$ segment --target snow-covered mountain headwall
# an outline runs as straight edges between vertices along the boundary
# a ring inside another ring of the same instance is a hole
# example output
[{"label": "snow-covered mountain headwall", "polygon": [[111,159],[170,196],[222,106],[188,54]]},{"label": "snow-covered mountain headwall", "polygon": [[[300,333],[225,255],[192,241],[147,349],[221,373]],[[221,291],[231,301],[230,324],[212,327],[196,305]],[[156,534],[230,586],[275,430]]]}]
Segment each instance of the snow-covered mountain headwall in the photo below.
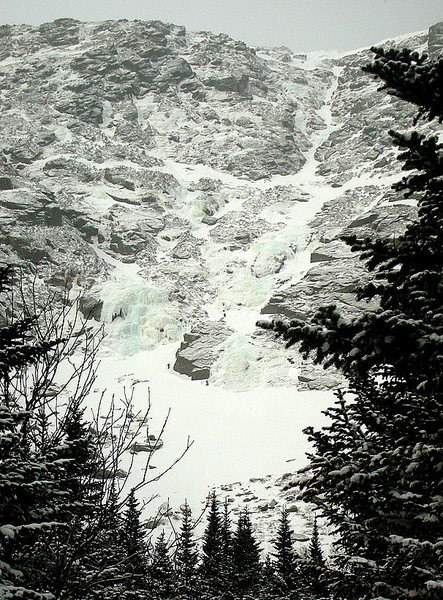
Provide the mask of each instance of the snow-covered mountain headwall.
[{"label": "snow-covered mountain headwall", "polygon": [[[82,308],[90,317],[107,322],[112,345],[126,355],[169,342],[179,348],[174,369],[198,379],[208,377],[214,383],[240,389],[267,383],[323,388],[335,385],[338,379],[299,362],[254,325],[260,314],[309,315],[318,304],[336,302],[351,312],[362,309],[350,293],[365,272],[339,239],[344,230],[383,236],[399,232],[414,213],[414,206],[393,196],[389,185],[400,176],[387,130],[410,126],[412,111],[395,99],[377,92],[377,84],[359,70],[371,57],[367,49],[342,56],[330,54],[295,55],[287,48],[251,48],[224,35],[187,31],[182,27],[151,21],[85,23],[65,18],[39,26],[0,26],[0,260],[38,265],[40,275],[51,287],[70,286],[82,294]],[[442,25],[393,41],[391,45],[403,44],[435,53],[441,51]]]}]

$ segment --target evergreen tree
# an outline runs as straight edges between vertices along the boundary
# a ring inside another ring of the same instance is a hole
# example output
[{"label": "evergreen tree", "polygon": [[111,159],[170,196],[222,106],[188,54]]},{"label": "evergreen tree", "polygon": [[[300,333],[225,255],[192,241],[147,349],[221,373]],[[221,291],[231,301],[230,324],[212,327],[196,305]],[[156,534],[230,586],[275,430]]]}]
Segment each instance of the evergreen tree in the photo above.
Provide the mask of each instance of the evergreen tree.
[{"label": "evergreen tree", "polygon": [[232,559],[233,573],[234,591],[242,597],[245,593],[250,593],[257,590],[260,579],[261,570],[260,559],[260,550],[258,542],[254,538],[251,521],[247,510],[244,510],[239,516],[236,530],[233,537],[232,544]]},{"label": "evergreen tree", "polygon": [[443,57],[431,62],[427,54],[420,55],[417,51],[412,51],[406,48],[399,50],[393,49],[373,48],[371,49],[375,54],[375,59],[373,63],[363,67],[363,71],[374,74],[383,80],[386,84],[380,89],[386,89],[388,93],[417,106],[419,111],[415,121],[424,116],[430,120],[437,118],[442,122],[442,97]]},{"label": "evergreen tree", "polygon": [[222,543],[225,553],[228,554],[230,553],[230,549],[232,545],[232,527],[230,515],[229,504],[228,498],[225,498],[223,506],[223,510],[221,531]]},{"label": "evergreen tree", "polygon": [[[29,316],[23,315],[16,317],[16,309],[10,297],[5,297],[6,309],[2,317],[2,324],[0,328],[0,384],[1,396],[5,404],[12,407],[16,406],[17,400],[15,386],[10,383],[29,365],[34,364],[61,343],[61,338],[49,340],[36,340],[33,334],[33,328],[37,321],[38,317],[34,315]],[[0,266],[0,294],[5,296],[13,285],[13,271],[11,266]],[[28,420],[32,415],[27,415]]]},{"label": "evergreen tree", "polygon": [[275,574],[275,567],[271,557],[269,554],[267,554],[262,568],[262,580],[265,582],[272,579]]},{"label": "evergreen tree", "polygon": [[177,577],[181,594],[188,598],[195,598],[197,593],[197,572],[198,552],[196,548],[196,543],[194,539],[194,524],[192,520],[192,512],[186,501],[182,509],[182,521],[178,541],[178,546],[176,556],[176,563]]},{"label": "evergreen tree", "polygon": [[309,549],[309,560],[315,565],[319,566],[323,566],[325,562],[324,560],[323,553],[321,547],[320,539],[317,522],[317,517],[315,517],[314,520],[312,535],[310,542]]},{"label": "evergreen tree", "polygon": [[281,513],[275,540],[274,545],[275,552],[273,554],[275,561],[275,570],[282,582],[282,591],[293,590],[295,583],[295,578],[296,558],[293,543],[293,533],[290,524],[287,510],[284,508]]},{"label": "evergreen tree", "polygon": [[326,567],[321,546],[316,516],[314,519],[312,534],[307,554],[299,560],[297,571],[297,576],[299,584],[299,590],[303,590],[306,597],[321,598],[327,595],[328,579],[328,571]]},{"label": "evergreen tree", "polygon": [[258,597],[262,600],[273,600],[281,596],[281,588],[282,588],[280,579],[276,574],[275,567],[270,555],[268,554],[266,557],[261,570],[260,585],[260,589]]},{"label": "evergreen tree", "polygon": [[141,511],[138,506],[138,502],[135,496],[134,488],[132,489],[128,496],[126,508],[123,518],[123,526],[122,539],[125,552],[124,570],[125,576],[125,585],[126,591],[125,598],[130,599],[140,598],[145,596],[146,584],[146,570],[147,566],[146,553],[146,545],[143,530],[140,519]]},{"label": "evergreen tree", "polygon": [[223,579],[222,565],[223,563],[223,539],[222,535],[223,531],[222,520],[220,513],[218,500],[214,491],[209,498],[209,510],[207,520],[207,524],[203,535],[201,571],[202,581],[206,589],[212,592],[220,591],[224,588],[226,583]]},{"label": "evergreen tree", "polygon": [[[60,426],[60,431],[62,438],[60,444],[56,450],[59,457],[65,464],[65,479],[64,484],[69,493],[70,499],[81,501],[81,505],[82,514],[84,514],[86,509],[84,495],[93,491],[89,486],[85,486],[85,481],[90,479],[97,469],[97,462],[94,458],[94,439],[90,431],[83,418],[84,411],[77,402],[72,402],[70,409],[63,417]],[[90,503],[93,504],[93,499],[89,499]]]},{"label": "evergreen tree", "polygon": [[116,600],[124,595],[126,575],[126,550],[123,539],[123,519],[120,513],[119,495],[114,481],[111,481],[104,504],[100,508],[100,515],[95,538],[83,563],[83,576],[88,583],[88,590],[85,594],[87,598],[95,599],[105,597],[109,600]]},{"label": "evergreen tree", "polygon": [[439,468],[442,458],[441,404],[433,397],[398,392],[397,385],[387,387],[375,379],[357,383],[349,398],[341,393],[335,406],[326,411],[332,424],[319,432],[309,428],[307,432],[315,447],[316,454],[310,457],[312,478],[306,485],[305,498],[318,505],[335,529],[343,552],[341,563],[347,574],[343,581],[342,593],[354,598],[363,598],[367,594],[376,592],[388,598],[407,598],[411,591],[418,598],[433,598],[426,590],[427,582],[438,580],[439,564],[439,545],[442,538],[441,515],[443,503],[440,496],[441,476]]},{"label": "evergreen tree", "polygon": [[97,510],[97,505],[100,501],[98,485],[94,482],[93,476],[97,469],[97,462],[94,456],[94,440],[82,419],[83,413],[76,401],[72,402],[64,416],[53,442],[60,438],[59,444],[54,447],[55,459],[64,466],[58,480],[59,492],[58,518],[66,522],[65,526],[45,532],[32,550],[36,561],[40,564],[49,588],[56,598],[69,595],[69,589],[77,589],[83,576],[81,562],[87,552],[88,545],[85,538],[85,524],[93,517]]},{"label": "evergreen tree", "polygon": [[149,581],[153,600],[161,600],[173,597],[174,585],[174,572],[173,565],[165,538],[165,534],[163,531],[156,542],[152,556],[151,562],[148,569]]},{"label": "evergreen tree", "polygon": [[233,559],[232,555],[233,547],[233,539],[232,526],[230,514],[228,497],[224,499],[223,512],[221,526],[221,539],[222,545],[221,568],[222,576],[226,584],[225,586],[227,590],[233,580]]}]

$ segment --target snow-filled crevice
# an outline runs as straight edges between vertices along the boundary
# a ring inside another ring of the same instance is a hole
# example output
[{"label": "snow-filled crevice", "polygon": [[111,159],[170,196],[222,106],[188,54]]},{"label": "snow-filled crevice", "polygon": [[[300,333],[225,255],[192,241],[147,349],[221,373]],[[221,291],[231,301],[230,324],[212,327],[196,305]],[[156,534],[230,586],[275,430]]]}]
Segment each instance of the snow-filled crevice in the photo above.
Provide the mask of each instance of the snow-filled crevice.
[{"label": "snow-filled crevice", "polygon": [[[211,370],[213,383],[244,389],[265,382],[266,370],[257,361],[258,352],[250,338],[253,330],[245,331],[245,320],[239,317],[239,307],[249,312],[246,322],[250,324],[260,318],[260,311],[274,291],[277,284],[280,289],[294,284],[304,276],[311,266],[310,257],[314,242],[311,238],[309,224],[325,202],[341,194],[342,190],[327,185],[321,176],[316,174],[318,163],[315,156],[317,150],[338,126],[333,120],[331,108],[332,99],[337,87],[341,68],[336,67],[332,81],[325,94],[324,102],[317,112],[325,127],[313,135],[311,148],[305,152],[306,163],[297,174],[288,176],[274,176],[269,181],[253,182],[257,189],[268,190],[280,185],[291,185],[300,190],[300,195],[308,198],[307,202],[295,202],[279,207],[278,213],[271,207],[264,207],[260,216],[277,225],[278,229],[264,234],[253,243],[248,251],[238,254],[243,266],[237,267],[232,276],[226,277],[219,275],[219,294],[211,307],[212,311],[224,314],[224,319],[234,330],[234,334],[225,343],[225,351]],[[208,261],[212,253],[208,249]],[[220,260],[220,252],[215,258]],[[285,370],[290,369],[290,365],[286,365]]]}]

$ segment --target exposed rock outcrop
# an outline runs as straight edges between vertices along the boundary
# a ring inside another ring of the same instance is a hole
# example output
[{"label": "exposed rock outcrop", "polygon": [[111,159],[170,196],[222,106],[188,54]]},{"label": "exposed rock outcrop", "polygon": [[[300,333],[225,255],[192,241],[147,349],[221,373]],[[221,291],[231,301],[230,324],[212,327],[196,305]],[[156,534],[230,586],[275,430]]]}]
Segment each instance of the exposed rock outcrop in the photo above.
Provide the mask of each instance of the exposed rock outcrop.
[{"label": "exposed rock outcrop", "polygon": [[[308,318],[319,304],[338,303],[349,315],[368,308],[356,302],[352,290],[365,279],[363,267],[338,238],[344,233],[378,236],[400,233],[414,214],[414,207],[389,191],[390,183],[401,175],[387,131],[409,125],[414,110],[392,97],[379,95],[376,83],[360,71],[370,57],[369,51],[324,57],[294,54],[287,48],[251,48],[224,35],[187,31],[182,27],[154,21],[83,23],[68,18],[38,26],[0,26],[0,258],[10,263],[36,266],[50,288],[80,285],[82,313],[96,319],[102,318],[100,288],[116,274],[139,272],[139,278],[154,283],[174,309],[167,340],[178,340],[184,331],[192,332],[177,357],[177,370],[195,378],[213,376],[215,368],[227,368],[221,357],[234,331],[247,341],[230,346],[230,370],[238,355],[245,366],[236,376],[279,383],[329,387],[335,376],[327,382],[293,355],[290,369],[268,333],[253,332],[254,313]],[[433,56],[442,50],[441,22],[426,32],[392,43],[419,47],[427,43]],[[163,340],[162,324],[152,327]]]},{"label": "exposed rock outcrop", "polygon": [[220,322],[206,322],[197,326],[189,333],[184,335],[184,339],[176,355],[176,361],[173,368],[177,372],[188,375],[192,379],[198,380],[210,378],[212,364],[217,360],[223,350],[223,342],[234,332],[224,324]]}]

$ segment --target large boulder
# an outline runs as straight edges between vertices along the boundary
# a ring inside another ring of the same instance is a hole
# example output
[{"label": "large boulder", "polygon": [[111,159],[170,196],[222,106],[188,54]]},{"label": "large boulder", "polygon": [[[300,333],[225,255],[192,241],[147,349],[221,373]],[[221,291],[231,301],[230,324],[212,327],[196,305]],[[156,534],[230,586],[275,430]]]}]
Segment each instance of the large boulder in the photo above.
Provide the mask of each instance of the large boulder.
[{"label": "large boulder", "polygon": [[184,340],[176,354],[176,359],[173,369],[178,372],[186,375],[193,379],[208,379],[210,376],[211,365],[217,360],[223,350],[223,343],[233,332],[225,323],[221,322],[208,321],[198,325],[192,329],[190,333],[184,335]]},{"label": "large boulder", "polygon": [[272,247],[260,250],[253,262],[251,269],[252,272],[255,277],[259,278],[278,273],[282,268],[289,257],[293,257],[294,255],[289,249],[282,247]]},{"label": "large boulder", "polygon": [[0,191],[11,190],[14,188],[13,182],[12,181],[10,177],[2,176],[0,176]]}]

